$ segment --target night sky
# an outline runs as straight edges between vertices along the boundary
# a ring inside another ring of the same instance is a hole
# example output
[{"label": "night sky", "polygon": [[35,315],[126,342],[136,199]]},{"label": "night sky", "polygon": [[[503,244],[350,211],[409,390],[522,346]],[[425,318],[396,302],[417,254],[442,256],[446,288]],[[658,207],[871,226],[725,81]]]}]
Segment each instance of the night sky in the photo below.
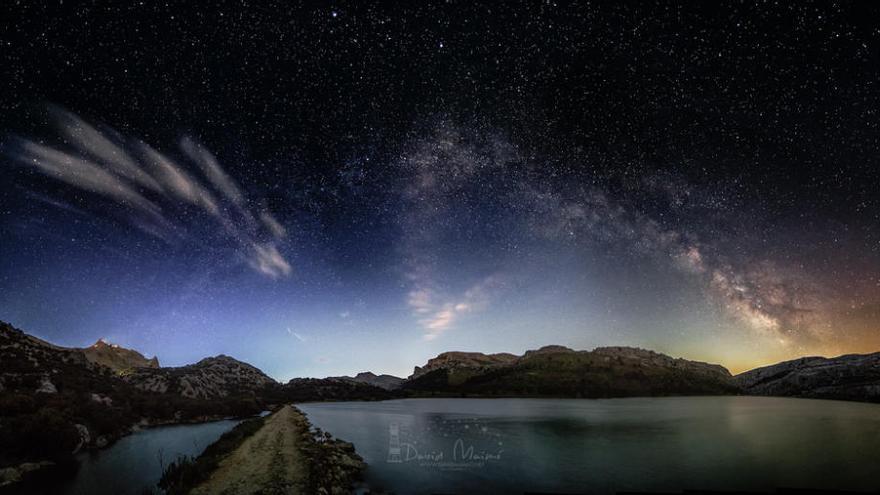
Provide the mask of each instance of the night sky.
[{"label": "night sky", "polygon": [[3,1],[0,35],[0,319],[60,345],[87,346],[101,337],[178,366],[221,352],[249,362],[277,378],[347,374],[369,370],[406,376],[430,357],[447,350],[518,353],[552,343],[586,350],[601,345],[630,345],[725,365],[734,372],[802,355],[880,351],[880,6],[875,3],[749,2],[680,6],[665,2],[533,3],[413,2],[386,3],[227,2],[204,8],[194,2],[54,3]]}]

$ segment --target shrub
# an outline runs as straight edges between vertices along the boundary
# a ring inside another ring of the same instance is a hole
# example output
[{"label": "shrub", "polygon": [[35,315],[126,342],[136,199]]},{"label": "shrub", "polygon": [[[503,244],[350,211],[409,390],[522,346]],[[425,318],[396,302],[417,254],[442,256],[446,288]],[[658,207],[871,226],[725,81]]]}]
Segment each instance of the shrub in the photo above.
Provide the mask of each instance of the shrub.
[{"label": "shrub", "polygon": [[58,461],[68,459],[80,440],[78,431],[64,416],[59,410],[48,408],[43,408],[30,415],[17,416],[4,424],[0,434],[0,441],[4,446],[4,453],[12,459],[23,460],[34,460],[49,459]]}]

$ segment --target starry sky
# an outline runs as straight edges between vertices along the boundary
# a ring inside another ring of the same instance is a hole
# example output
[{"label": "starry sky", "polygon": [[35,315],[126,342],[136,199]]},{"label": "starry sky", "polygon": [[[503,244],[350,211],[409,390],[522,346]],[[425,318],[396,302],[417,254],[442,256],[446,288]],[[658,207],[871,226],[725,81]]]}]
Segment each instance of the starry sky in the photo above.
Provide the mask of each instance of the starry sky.
[{"label": "starry sky", "polygon": [[191,2],[46,2],[3,1],[0,42],[0,319],[60,345],[87,346],[101,337],[177,366],[222,352],[250,362],[276,378],[348,374],[369,370],[405,376],[432,356],[447,350],[518,353],[550,343],[585,349],[606,345],[630,345],[725,365],[735,372],[797,356],[880,351],[880,5],[864,2],[714,2],[687,6],[664,2],[247,2],[221,2],[207,7]]}]

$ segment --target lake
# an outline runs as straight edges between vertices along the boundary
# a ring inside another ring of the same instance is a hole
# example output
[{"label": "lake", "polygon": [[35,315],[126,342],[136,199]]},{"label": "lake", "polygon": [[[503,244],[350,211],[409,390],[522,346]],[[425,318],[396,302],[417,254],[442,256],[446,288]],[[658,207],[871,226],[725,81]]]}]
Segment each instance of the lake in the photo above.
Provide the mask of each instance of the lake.
[{"label": "lake", "polygon": [[679,397],[587,400],[571,399],[413,399],[377,402],[308,403],[296,406],[306,413],[313,425],[353,444],[369,465],[366,475],[369,485],[402,494],[455,493],[589,492],[609,492],[629,490],[680,491],[684,489],[745,490],[768,490],[776,487],[857,490],[877,490],[880,486],[880,405],[832,401],[754,397]]},{"label": "lake", "polygon": [[80,466],[75,477],[62,487],[53,489],[51,493],[61,493],[67,495],[141,495],[147,487],[158,491],[157,485],[164,467],[181,455],[196,456],[223,434],[238,424],[240,420],[223,420],[207,423],[149,428],[124,437],[107,449],[84,453],[79,456]]}]

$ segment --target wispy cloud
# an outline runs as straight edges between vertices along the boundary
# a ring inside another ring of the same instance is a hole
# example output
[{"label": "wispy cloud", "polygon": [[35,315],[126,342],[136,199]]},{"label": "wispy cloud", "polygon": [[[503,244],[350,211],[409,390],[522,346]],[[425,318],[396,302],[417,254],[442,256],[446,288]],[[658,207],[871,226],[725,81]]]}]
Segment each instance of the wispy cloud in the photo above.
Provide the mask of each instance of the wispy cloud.
[{"label": "wispy cloud", "polygon": [[[180,141],[180,153],[186,160],[175,159],[138,139],[125,136],[113,129],[92,125],[73,113],[50,104],[49,114],[66,145],[52,146],[28,138],[12,137],[4,148],[6,154],[23,165],[33,167],[48,176],[77,189],[91,193],[112,203],[117,215],[121,211],[130,224],[148,234],[172,243],[183,240],[197,246],[214,246],[220,238],[253,270],[269,278],[279,278],[291,274],[292,268],[278,248],[278,242],[286,238],[287,230],[265,207],[253,208],[251,204],[261,204],[247,198],[238,185],[209,150],[188,136]],[[205,238],[204,219],[191,216],[193,206],[217,227]],[[189,171],[186,164],[195,165],[196,173]]]},{"label": "wispy cloud", "polygon": [[293,269],[280,253],[275,245],[271,243],[259,243],[255,241],[248,241],[248,250],[244,253],[248,263],[254,270],[270,278],[277,278],[289,275]]},{"label": "wispy cloud", "polygon": [[413,289],[408,296],[408,304],[418,319],[418,323],[423,327],[425,340],[434,340],[453,327],[457,320],[466,314],[484,310],[489,304],[496,291],[501,287],[500,277],[492,275],[485,278],[455,297],[443,297],[429,289],[421,288]]},{"label": "wispy cloud", "polygon": [[260,218],[264,225],[272,234],[275,238],[280,239],[284,238],[287,234],[286,228],[268,211],[262,211],[260,214]]},{"label": "wispy cloud", "polygon": [[308,340],[305,337],[298,333],[294,331],[292,331],[290,327],[287,327],[287,333],[295,338],[299,341],[304,343]]},{"label": "wispy cloud", "polygon": [[189,158],[200,167],[203,173],[213,186],[217,190],[228,200],[233,204],[240,207],[244,206],[245,200],[238,186],[226,172],[222,168],[212,153],[200,144],[196,142],[190,137],[185,137],[181,139],[180,147]]}]

